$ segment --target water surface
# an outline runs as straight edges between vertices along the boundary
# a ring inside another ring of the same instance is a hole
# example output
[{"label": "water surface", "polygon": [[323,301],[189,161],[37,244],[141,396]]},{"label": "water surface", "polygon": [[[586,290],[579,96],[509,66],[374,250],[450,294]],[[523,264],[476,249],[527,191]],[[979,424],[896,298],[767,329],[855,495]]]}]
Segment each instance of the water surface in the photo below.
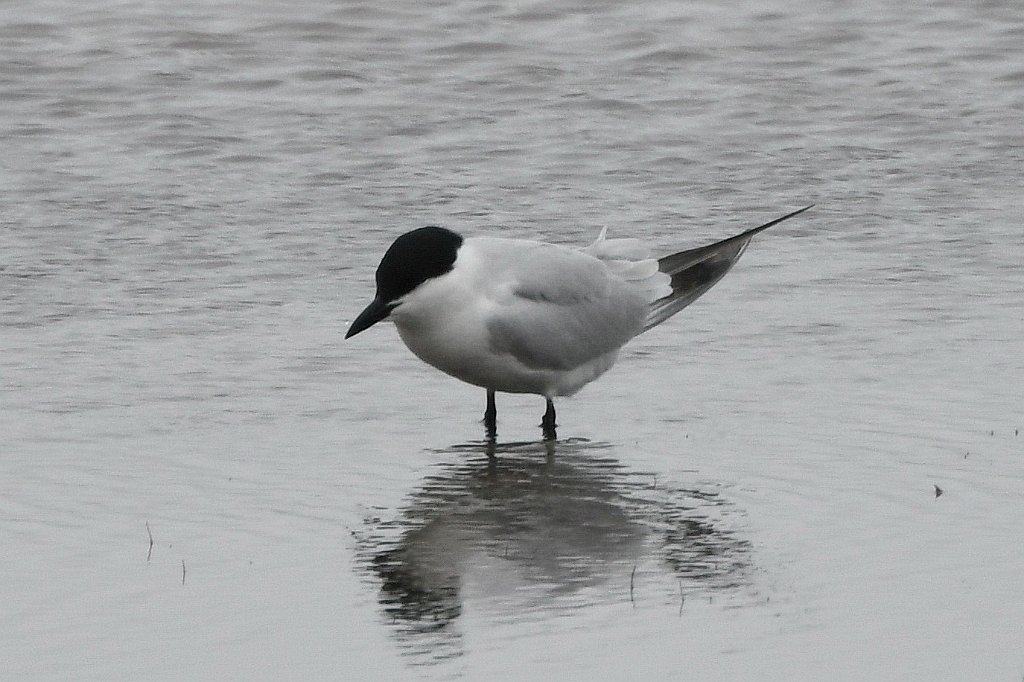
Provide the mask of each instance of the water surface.
[{"label": "water surface", "polygon": [[[1020,680],[1024,667],[1019,631],[1024,613],[1024,464],[1020,393],[1024,380],[1024,201],[1019,188],[1024,154],[1024,18],[1016,4],[760,3],[746,7],[696,2],[416,3],[71,3],[7,2],[0,18],[0,350],[0,540],[0,658],[10,679],[538,679],[843,679]],[[480,442],[484,394],[417,363],[387,325],[343,343],[344,328],[372,296],[372,269],[395,235],[430,222],[470,232],[585,244],[606,224],[613,235],[642,237],[664,252],[724,237],[811,202],[817,208],[758,237],[734,271],[692,308],[632,342],[610,374],[559,406],[561,441],[550,451],[539,442],[540,399],[500,395],[500,443],[493,460]]]}]

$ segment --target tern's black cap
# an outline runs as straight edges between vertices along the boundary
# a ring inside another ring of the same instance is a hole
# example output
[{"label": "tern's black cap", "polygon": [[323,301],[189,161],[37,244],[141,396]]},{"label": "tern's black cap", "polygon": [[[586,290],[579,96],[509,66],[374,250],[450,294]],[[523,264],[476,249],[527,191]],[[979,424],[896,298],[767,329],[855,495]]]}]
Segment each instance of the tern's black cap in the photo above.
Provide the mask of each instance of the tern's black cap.
[{"label": "tern's black cap", "polygon": [[392,302],[407,294],[425,281],[449,272],[453,266],[463,239],[460,235],[442,227],[428,226],[405,233],[397,238],[385,254],[376,272],[377,298],[385,302]]}]

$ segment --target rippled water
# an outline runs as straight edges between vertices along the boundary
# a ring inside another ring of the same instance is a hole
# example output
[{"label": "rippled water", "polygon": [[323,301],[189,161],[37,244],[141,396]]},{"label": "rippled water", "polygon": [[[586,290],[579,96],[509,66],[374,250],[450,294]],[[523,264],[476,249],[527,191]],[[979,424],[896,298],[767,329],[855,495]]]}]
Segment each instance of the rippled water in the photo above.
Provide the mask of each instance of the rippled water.
[{"label": "rippled water", "polygon": [[[1020,394],[1024,379],[1024,193],[1024,17],[1017,3],[699,3],[658,1],[521,3],[14,3],[0,9],[0,482],[0,660],[9,679],[539,679],[951,679],[1019,680],[1024,673],[1020,630],[1024,612],[1024,441]],[[345,326],[371,297],[375,262],[397,233],[432,222],[463,231],[586,243],[606,224],[613,235],[644,237],[663,252],[729,235],[812,201],[817,208],[758,237],[735,270],[697,305],[630,344],[611,373],[559,407],[561,441],[551,451],[538,442],[542,400],[500,395],[501,442],[492,461],[480,441],[483,394],[420,365],[387,327],[342,343]]]}]

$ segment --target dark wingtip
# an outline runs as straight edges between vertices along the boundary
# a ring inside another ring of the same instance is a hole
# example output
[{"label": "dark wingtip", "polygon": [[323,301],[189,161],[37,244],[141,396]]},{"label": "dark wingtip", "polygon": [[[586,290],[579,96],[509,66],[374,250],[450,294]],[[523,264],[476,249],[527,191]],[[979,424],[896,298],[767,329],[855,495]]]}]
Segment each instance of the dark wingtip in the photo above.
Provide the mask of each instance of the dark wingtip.
[{"label": "dark wingtip", "polygon": [[[729,238],[722,241],[703,248],[708,250],[720,248],[729,244],[751,239],[754,236],[778,224],[802,213],[814,207],[816,204],[810,204],[766,223]],[[703,249],[694,249],[690,251],[696,253]]]},{"label": "dark wingtip", "polygon": [[816,204],[811,204],[782,216],[751,230],[747,231],[747,234],[751,235],[771,227],[788,219],[798,215],[814,207]]},{"label": "dark wingtip", "polygon": [[756,234],[810,209],[815,205],[811,204],[744,232],[710,245],[679,252],[658,259],[659,270],[671,277],[672,293],[655,302],[652,306],[644,327],[646,331],[684,308],[702,295],[723,277],[737,261],[750,241]]}]

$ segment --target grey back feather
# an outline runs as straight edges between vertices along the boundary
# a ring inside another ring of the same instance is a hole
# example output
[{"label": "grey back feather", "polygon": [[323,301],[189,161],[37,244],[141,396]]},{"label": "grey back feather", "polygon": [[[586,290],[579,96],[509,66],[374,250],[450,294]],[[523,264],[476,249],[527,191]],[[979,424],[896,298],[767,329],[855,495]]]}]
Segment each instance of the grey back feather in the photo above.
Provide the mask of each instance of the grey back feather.
[{"label": "grey back feather", "polygon": [[670,277],[660,269],[658,261],[651,256],[650,251],[640,240],[634,238],[606,239],[607,228],[603,228],[597,240],[582,251],[602,261],[610,272],[630,284],[633,289],[650,303],[671,294]]}]

